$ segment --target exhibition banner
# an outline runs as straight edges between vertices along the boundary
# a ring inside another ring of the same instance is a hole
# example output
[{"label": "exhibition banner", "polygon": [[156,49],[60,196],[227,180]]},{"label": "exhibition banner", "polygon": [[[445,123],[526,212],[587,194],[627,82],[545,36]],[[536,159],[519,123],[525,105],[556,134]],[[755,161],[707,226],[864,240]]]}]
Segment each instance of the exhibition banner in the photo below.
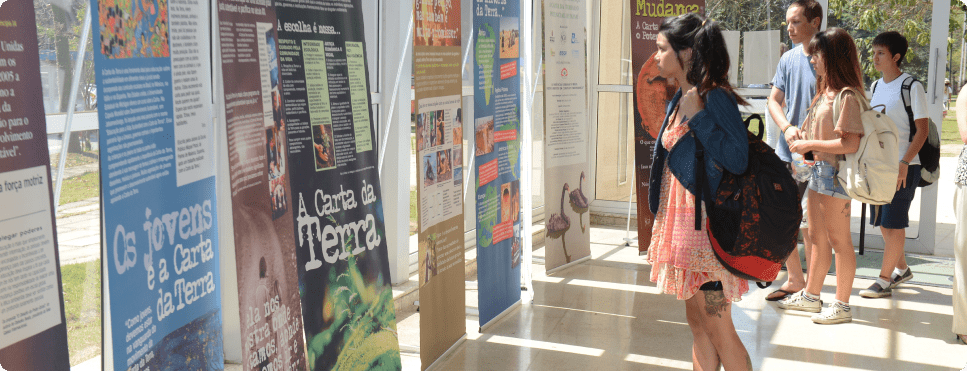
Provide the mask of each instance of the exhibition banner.
[{"label": "exhibition banner", "polygon": [[157,370],[172,369],[219,370],[224,368],[219,282],[217,203],[214,170],[214,135],[211,112],[210,25],[209,4],[196,0],[143,0],[91,0],[100,139],[101,199],[105,234],[103,240],[104,273],[105,327],[105,370]]},{"label": "exhibition banner", "polygon": [[474,62],[474,127],[475,183],[479,316],[481,327],[520,301],[521,233],[531,233],[522,231],[520,203],[521,147],[520,134],[520,80],[518,63],[520,54],[520,11],[518,2],[496,2],[477,0],[473,2]]},{"label": "exhibition banner", "polygon": [[648,200],[650,172],[652,165],[655,142],[665,117],[667,105],[679,88],[676,82],[659,76],[655,57],[657,50],[656,40],[659,27],[665,18],[688,13],[705,14],[705,0],[629,0],[631,13],[632,69],[636,77],[633,82],[633,91],[635,106],[634,115],[636,192],[637,198],[638,242],[640,254],[646,252],[651,240],[654,215],[650,212]]},{"label": "exhibition banner", "polygon": [[0,206],[0,289],[0,367],[10,370],[69,370],[70,366],[53,201],[44,107],[41,103],[43,96],[38,51],[36,23],[33,2],[26,0],[8,0],[0,4]]},{"label": "exhibition banner", "polygon": [[420,349],[422,369],[426,369],[460,339],[466,333],[463,183],[463,127],[461,57],[461,13],[460,2],[445,2],[433,0],[415,0],[414,67],[416,110],[416,139],[418,186],[419,243]]},{"label": "exhibition banner", "polygon": [[[590,222],[588,213],[589,201],[583,190],[583,183],[589,169],[588,158],[589,127],[587,118],[586,59],[585,49],[586,37],[585,25],[587,6],[584,0],[545,0],[543,4],[545,69],[544,74],[545,97],[544,186],[546,213],[545,267],[549,271],[568,264],[590,255]],[[560,202],[556,201],[558,192],[562,193]]]},{"label": "exhibition banner", "polygon": [[306,369],[305,344],[301,311],[291,191],[289,184],[288,147],[285,113],[283,109],[275,9],[269,2],[253,3],[247,1],[221,0],[217,2],[220,66],[224,93],[217,102],[226,127],[239,305],[243,369],[253,371],[274,370]]},{"label": "exhibition banner", "polygon": [[401,369],[401,361],[388,257],[383,208],[377,164],[377,147],[370,95],[361,0],[276,0],[280,76],[292,204],[294,244],[309,370]]}]

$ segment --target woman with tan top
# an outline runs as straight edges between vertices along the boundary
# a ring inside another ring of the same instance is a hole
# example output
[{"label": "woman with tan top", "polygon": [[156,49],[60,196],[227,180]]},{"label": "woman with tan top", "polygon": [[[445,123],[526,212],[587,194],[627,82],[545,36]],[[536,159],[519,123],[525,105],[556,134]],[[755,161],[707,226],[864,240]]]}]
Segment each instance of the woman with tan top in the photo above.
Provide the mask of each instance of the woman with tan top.
[{"label": "woman with tan top", "polygon": [[[856,152],[863,132],[860,99],[865,99],[856,47],[851,36],[841,28],[831,28],[814,35],[807,48],[817,75],[817,93],[804,124],[803,137],[790,145],[791,151],[803,154],[807,160],[814,160],[809,181],[807,216],[812,247],[806,288],[779,302],[779,308],[819,313],[811,317],[815,323],[828,324],[850,322],[852,318],[849,305],[849,300],[856,269],[856,260],[850,233],[850,198],[836,178],[838,170],[838,155]],[[823,309],[819,296],[831,263],[834,249],[836,253],[836,299]],[[839,106],[834,108],[833,103],[840,94]],[[834,115],[838,112],[838,120],[834,121]]]}]

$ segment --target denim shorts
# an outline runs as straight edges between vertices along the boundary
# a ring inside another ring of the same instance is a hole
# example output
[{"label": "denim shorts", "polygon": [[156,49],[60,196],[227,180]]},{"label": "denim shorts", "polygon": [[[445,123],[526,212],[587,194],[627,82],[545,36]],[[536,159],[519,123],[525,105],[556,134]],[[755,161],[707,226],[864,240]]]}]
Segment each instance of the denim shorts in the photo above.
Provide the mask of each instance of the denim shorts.
[{"label": "denim shorts", "polygon": [[808,188],[818,193],[846,200],[851,200],[844,189],[839,182],[837,176],[838,170],[831,163],[824,161],[816,161],[811,168],[812,172],[809,181]]},{"label": "denim shorts", "polygon": [[908,170],[905,187],[897,191],[889,204],[877,206],[870,205],[871,215],[870,224],[874,226],[879,226],[890,229],[906,229],[909,225],[909,211],[919,183],[921,179],[921,165],[909,165]]}]

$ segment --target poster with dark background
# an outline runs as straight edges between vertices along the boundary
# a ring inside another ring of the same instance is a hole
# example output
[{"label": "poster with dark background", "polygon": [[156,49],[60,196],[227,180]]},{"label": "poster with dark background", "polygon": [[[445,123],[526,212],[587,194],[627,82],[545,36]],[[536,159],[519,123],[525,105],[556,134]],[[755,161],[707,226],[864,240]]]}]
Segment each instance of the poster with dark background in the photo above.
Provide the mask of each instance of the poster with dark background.
[{"label": "poster with dark background", "polygon": [[631,20],[632,62],[634,106],[635,164],[637,206],[638,238],[639,252],[644,253],[648,248],[651,240],[653,218],[648,205],[649,182],[655,142],[665,116],[667,105],[678,89],[677,82],[670,82],[659,76],[654,56],[657,50],[656,41],[659,26],[665,18],[693,12],[704,14],[706,1],[696,0],[630,0]]},{"label": "poster with dark background", "polygon": [[281,88],[288,148],[291,194],[298,276],[309,368],[313,370],[352,369],[396,370],[401,368],[394,304],[391,287],[377,157],[377,146],[371,106],[361,0],[276,0]]},{"label": "poster with dark background", "polygon": [[43,96],[39,62],[35,14],[32,0],[8,0],[0,5],[0,206],[0,287],[0,366],[9,370],[66,370],[70,368],[55,220],[44,107],[40,102]]},{"label": "poster with dark background", "polygon": [[220,0],[218,4],[219,36],[224,93],[220,107],[224,112],[228,138],[229,176],[233,217],[243,368],[248,371],[303,369],[307,367],[293,228],[293,215],[291,190],[289,186],[288,145],[285,114],[282,103],[278,42],[275,9],[269,2],[254,4],[248,1]]}]

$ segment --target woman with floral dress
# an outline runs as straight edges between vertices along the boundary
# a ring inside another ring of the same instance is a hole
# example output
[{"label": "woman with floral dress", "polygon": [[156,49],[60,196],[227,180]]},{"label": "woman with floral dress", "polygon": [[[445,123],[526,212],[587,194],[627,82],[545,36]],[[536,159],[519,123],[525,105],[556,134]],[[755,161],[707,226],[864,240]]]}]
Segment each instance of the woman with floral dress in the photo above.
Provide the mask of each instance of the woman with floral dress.
[{"label": "woman with floral dress", "polygon": [[[693,335],[692,353],[694,370],[718,370],[721,365],[727,371],[752,369],[749,355],[737,334],[731,316],[732,302],[740,300],[749,287],[748,282],[733,275],[722,266],[714,255],[703,222],[700,229],[696,229],[696,196],[703,192],[696,185],[695,169],[699,161],[704,161],[706,184],[714,194],[724,170],[741,175],[746,169],[748,157],[748,138],[737,104],[746,102],[735,93],[728,80],[729,57],[720,28],[716,23],[695,13],[665,19],[659,28],[655,58],[661,77],[676,80],[681,88],[670,102],[656,145],[650,183],[649,205],[655,216],[648,260],[652,263],[651,279],[663,293],[675,295],[677,299],[685,301],[686,316]],[[697,159],[697,140],[704,146],[704,158]]]}]

